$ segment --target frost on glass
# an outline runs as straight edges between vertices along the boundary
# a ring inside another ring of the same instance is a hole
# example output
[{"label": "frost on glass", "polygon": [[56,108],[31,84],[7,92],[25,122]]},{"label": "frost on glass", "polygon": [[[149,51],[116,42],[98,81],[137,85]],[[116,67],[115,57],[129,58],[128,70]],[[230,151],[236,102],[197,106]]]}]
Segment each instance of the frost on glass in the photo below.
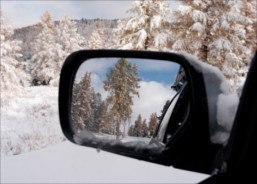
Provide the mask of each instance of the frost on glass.
[{"label": "frost on glass", "polygon": [[[164,119],[167,124],[173,108],[176,104],[178,95],[185,77],[181,77],[183,69],[177,64],[173,62],[156,60],[129,58],[96,58],[85,61],[80,67],[77,72],[73,87],[73,91],[71,109],[71,125],[75,135],[74,138],[77,144],[83,144],[101,148],[115,145],[117,146],[121,145],[136,151],[143,149],[155,152],[161,152],[164,148],[163,135],[167,126],[162,124]],[[166,111],[169,114],[165,118]]]}]

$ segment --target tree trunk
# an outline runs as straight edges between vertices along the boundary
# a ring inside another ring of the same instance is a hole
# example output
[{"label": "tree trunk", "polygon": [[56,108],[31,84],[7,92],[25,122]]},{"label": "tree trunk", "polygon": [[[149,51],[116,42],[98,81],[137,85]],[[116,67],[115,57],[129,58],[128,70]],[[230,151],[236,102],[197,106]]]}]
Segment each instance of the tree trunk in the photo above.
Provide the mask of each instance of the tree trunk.
[{"label": "tree trunk", "polygon": [[116,122],[116,140],[119,140],[120,134],[120,123]]}]

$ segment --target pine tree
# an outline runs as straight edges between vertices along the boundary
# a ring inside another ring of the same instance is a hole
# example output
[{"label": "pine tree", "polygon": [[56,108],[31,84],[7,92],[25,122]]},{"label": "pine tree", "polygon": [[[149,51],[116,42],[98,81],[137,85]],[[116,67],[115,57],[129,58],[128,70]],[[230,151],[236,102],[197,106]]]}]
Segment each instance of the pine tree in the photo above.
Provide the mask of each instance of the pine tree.
[{"label": "pine tree", "polygon": [[241,4],[240,10],[242,15],[248,18],[250,21],[245,24],[244,27],[244,28],[246,32],[246,39],[245,44],[247,47],[251,47],[251,51],[247,57],[245,59],[245,63],[249,62],[251,59],[251,57],[257,49],[257,4],[256,0],[243,0],[243,2]]},{"label": "pine tree", "polygon": [[147,137],[148,135],[148,127],[146,121],[146,119],[142,120],[142,118],[141,114],[139,114],[136,121],[135,121],[134,125],[131,125],[129,129],[128,134],[129,136],[140,137]]},{"label": "pine tree", "polygon": [[172,31],[173,36],[175,40],[173,44],[172,49],[176,51],[185,51],[192,54],[196,56],[203,61],[207,61],[207,53],[206,42],[208,39],[209,34],[208,33],[208,13],[209,7],[211,0],[183,0],[181,5],[177,10],[173,12]]},{"label": "pine tree", "polygon": [[158,118],[156,113],[152,113],[150,117],[149,126],[148,131],[149,129],[149,136],[153,136],[157,128],[159,120],[158,122]]},{"label": "pine tree", "polygon": [[107,79],[104,83],[104,89],[109,92],[107,99],[107,103],[110,107],[110,112],[113,118],[115,124],[116,130],[116,138],[119,139],[120,133],[120,126],[122,122],[124,126],[130,118],[132,113],[133,97],[135,95],[139,96],[138,90],[140,86],[139,85],[139,81],[137,67],[136,65],[129,62],[124,58],[120,58],[117,62],[113,69],[112,68],[108,74],[107,72]]},{"label": "pine tree", "polygon": [[182,6],[174,14],[174,25],[172,28],[176,40],[172,47],[174,50],[181,51],[186,51],[197,56],[202,61],[218,67],[230,81],[231,87],[232,90],[239,86],[246,74],[247,68],[246,69],[245,59],[249,53],[249,49],[244,44],[246,37],[243,24],[244,26],[249,20],[243,16],[241,16],[236,6],[236,1],[232,0],[221,1],[219,0],[184,0]]},{"label": "pine tree", "polygon": [[141,132],[141,137],[148,137],[148,127],[146,121],[146,119],[144,119],[142,123]]},{"label": "pine tree", "polygon": [[31,68],[31,73],[34,85],[41,85],[39,84],[47,85],[52,84],[50,85],[57,86],[58,84],[59,75],[65,55],[61,45],[56,42],[56,29],[54,23],[52,22],[52,18],[48,11],[46,11],[42,17],[41,20],[42,30],[41,32],[37,37],[34,43],[32,44],[34,48],[34,55],[32,56],[30,70]]},{"label": "pine tree", "polygon": [[131,125],[129,129],[128,134],[130,136],[134,136],[134,125]]},{"label": "pine tree", "polygon": [[107,103],[104,101],[102,106],[101,117],[99,121],[100,123],[100,132],[113,135],[115,134],[115,125],[113,123],[113,118],[110,112],[109,111]]},{"label": "pine tree", "polygon": [[1,9],[0,11],[1,25],[0,33],[1,45],[1,54],[0,52],[1,60],[0,64],[1,70],[1,91],[12,90],[16,90],[23,89],[20,87],[23,87],[27,81],[28,77],[25,73],[23,69],[25,66],[19,59],[22,57],[20,44],[21,46],[21,41],[16,40],[12,40],[11,37],[13,35],[13,31],[12,26],[8,25],[7,20],[2,11]]},{"label": "pine tree", "polygon": [[135,121],[133,133],[133,136],[138,137],[142,137],[142,132],[143,134],[142,129],[142,124],[143,126],[142,118],[141,114],[139,114],[136,121]]},{"label": "pine tree", "polygon": [[75,21],[72,21],[70,17],[69,16],[65,16],[63,20],[61,20],[57,30],[58,43],[62,46],[63,51],[65,52],[65,57],[62,59],[64,60],[66,56],[75,51],[83,49],[84,46],[85,48],[85,40],[78,32],[77,25]]},{"label": "pine tree", "polygon": [[[90,73],[86,73],[85,75],[79,83],[74,84],[73,89],[72,103],[71,110],[71,116],[73,124],[74,130],[77,132],[87,129],[92,130],[93,125],[88,122],[85,124],[87,119],[91,117],[93,112],[91,104],[93,99],[92,95],[94,91],[91,85],[91,75]],[[94,122],[89,122],[92,123]]]},{"label": "pine tree", "polygon": [[104,27],[100,21],[98,20],[96,23],[95,27],[87,44],[88,49],[101,49],[105,48],[106,43],[107,39],[106,31],[105,31]]},{"label": "pine tree", "polygon": [[118,37],[117,42],[118,48],[123,49],[148,50],[166,50],[170,37],[169,25],[167,17],[170,11],[168,2],[163,0],[143,0],[141,1],[137,1],[133,2],[132,7],[128,12],[132,13],[133,17],[126,19],[118,21],[118,25],[115,33]]},{"label": "pine tree", "polygon": [[232,0],[221,1],[217,0],[212,0],[211,8],[208,13],[209,17],[210,29],[210,36],[208,42],[208,53],[207,62],[213,65],[218,67],[223,72],[227,79],[229,79],[232,90],[237,88],[243,82],[240,80],[246,76],[247,69],[243,59],[248,51],[247,47],[243,46],[246,38],[245,30],[243,25],[246,24],[250,21],[243,16],[240,15],[238,10],[235,5],[236,1]]},{"label": "pine tree", "polygon": [[99,93],[95,93],[93,89],[92,90],[92,100],[90,104],[92,111],[91,115],[87,118],[86,118],[84,123],[85,125],[85,129],[89,130],[93,132],[99,132],[101,123],[104,119],[104,102],[102,100],[101,94]]}]

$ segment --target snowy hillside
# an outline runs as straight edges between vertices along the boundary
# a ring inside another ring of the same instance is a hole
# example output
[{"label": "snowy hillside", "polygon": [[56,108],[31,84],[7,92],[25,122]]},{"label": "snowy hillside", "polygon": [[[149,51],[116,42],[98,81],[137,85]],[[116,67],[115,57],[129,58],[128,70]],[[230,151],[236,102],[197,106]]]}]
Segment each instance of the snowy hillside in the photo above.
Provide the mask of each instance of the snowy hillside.
[{"label": "snowy hillside", "polygon": [[20,93],[13,94],[1,92],[1,155],[15,155],[34,150],[41,149],[49,145],[59,143],[65,140],[60,127],[58,113],[58,88],[54,87],[40,87],[31,87],[25,88],[24,92]]},{"label": "snowy hillside", "polygon": [[[23,59],[25,60],[30,59],[33,53],[32,51],[32,47],[31,43],[33,43],[36,38],[36,37],[41,30],[42,28],[43,27],[39,24],[35,24],[37,25],[34,25],[18,29],[15,29],[12,38],[13,39],[21,40],[23,43],[22,47]],[[95,24],[100,21],[103,26],[110,34],[108,34],[111,38],[111,33],[113,28],[115,28],[117,24],[117,20],[97,19],[82,19],[80,20],[75,20],[76,23],[78,27],[78,33],[83,36],[85,40],[89,40],[92,33],[95,28]],[[61,21],[54,21],[55,25],[59,25]]]}]

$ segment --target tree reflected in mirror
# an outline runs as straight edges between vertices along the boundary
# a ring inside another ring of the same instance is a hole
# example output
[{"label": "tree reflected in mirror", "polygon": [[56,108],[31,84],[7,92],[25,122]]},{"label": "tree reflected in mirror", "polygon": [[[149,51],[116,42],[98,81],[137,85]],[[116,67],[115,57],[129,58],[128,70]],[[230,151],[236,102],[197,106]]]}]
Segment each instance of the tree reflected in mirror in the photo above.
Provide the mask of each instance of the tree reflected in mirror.
[{"label": "tree reflected in mirror", "polygon": [[154,137],[159,134],[160,124],[168,124],[167,120],[163,122],[165,114],[170,107],[181,87],[185,82],[185,74],[182,67],[174,62],[157,60],[130,58],[96,58],[85,61],[78,69],[73,87],[71,110],[72,128],[75,134],[82,135],[87,138],[95,138],[106,141],[119,141],[124,143],[133,142],[142,142],[149,144]]}]

